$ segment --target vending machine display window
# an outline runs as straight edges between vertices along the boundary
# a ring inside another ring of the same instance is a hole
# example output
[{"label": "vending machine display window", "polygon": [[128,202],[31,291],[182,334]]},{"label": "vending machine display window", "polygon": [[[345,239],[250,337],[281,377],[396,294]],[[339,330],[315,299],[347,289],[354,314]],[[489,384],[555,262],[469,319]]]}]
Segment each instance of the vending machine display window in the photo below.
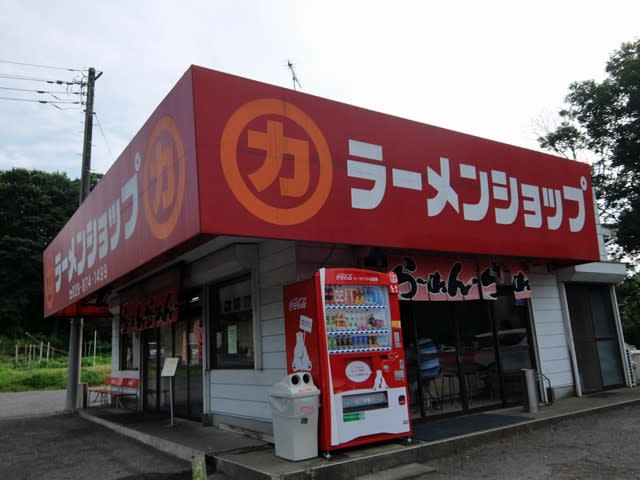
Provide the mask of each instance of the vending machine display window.
[{"label": "vending machine display window", "polygon": [[391,350],[391,341],[389,320],[383,287],[376,286],[325,285],[325,303],[326,311],[325,318],[328,350],[330,354],[350,352],[386,351]]}]

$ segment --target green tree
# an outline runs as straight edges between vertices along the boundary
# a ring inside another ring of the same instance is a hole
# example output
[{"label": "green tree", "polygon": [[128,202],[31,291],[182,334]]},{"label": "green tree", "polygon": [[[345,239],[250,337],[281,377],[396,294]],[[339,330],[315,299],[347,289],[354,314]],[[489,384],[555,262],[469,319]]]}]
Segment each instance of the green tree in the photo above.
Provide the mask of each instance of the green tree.
[{"label": "green tree", "polygon": [[592,162],[592,178],[603,221],[617,227],[617,244],[623,249],[618,255],[637,256],[640,252],[640,191],[637,187],[640,183],[640,39],[632,42],[622,44],[621,48],[613,53],[606,65],[606,77],[600,83],[592,79],[571,84],[566,99],[567,108],[560,110],[560,123],[557,128],[546,133],[538,139],[541,146],[561,155],[574,158],[581,152],[588,152],[594,158]]},{"label": "green tree", "polygon": [[[16,335],[24,331],[34,332],[51,333],[53,326],[53,321],[43,321],[43,251],[58,233],[77,208],[79,192],[79,180],[71,180],[64,174],[22,169],[0,171],[0,293],[0,334]],[[91,184],[95,185],[99,179],[100,175],[92,175]]]},{"label": "green tree", "polygon": [[621,284],[616,287],[616,291],[619,301],[619,308],[621,317],[623,321],[624,336],[627,342],[635,345],[640,349],[640,273],[637,273],[629,277]]},{"label": "green tree", "polygon": [[[559,112],[561,121],[558,127],[538,139],[541,146],[562,155],[576,159],[579,154],[585,154],[592,158],[591,162],[593,182],[602,220],[616,228],[616,243],[620,247],[612,252],[617,258],[637,260],[640,253],[640,163],[640,39],[633,42],[623,43],[620,49],[613,53],[606,65],[606,77],[600,82],[592,80],[576,82],[570,85],[566,101],[567,107]],[[616,287],[625,338],[640,347],[640,274],[636,273]]]}]

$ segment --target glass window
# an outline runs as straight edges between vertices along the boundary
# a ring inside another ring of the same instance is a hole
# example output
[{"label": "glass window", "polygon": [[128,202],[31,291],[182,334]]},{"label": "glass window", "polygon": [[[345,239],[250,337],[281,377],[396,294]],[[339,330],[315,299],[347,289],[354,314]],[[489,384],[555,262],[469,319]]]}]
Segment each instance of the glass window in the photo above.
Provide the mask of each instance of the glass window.
[{"label": "glass window", "polygon": [[119,370],[138,370],[139,366],[138,349],[138,333],[121,333],[119,345],[120,347],[120,361]]},{"label": "glass window", "polygon": [[616,333],[609,289],[607,286],[594,285],[596,286],[589,286],[588,291],[589,298],[594,327],[594,333],[596,338],[613,338],[617,336]]},{"label": "glass window", "polygon": [[251,280],[250,276],[246,275],[237,279],[213,286],[211,298],[212,304],[212,324],[211,333],[212,367],[219,369],[254,369],[253,320]]},{"label": "glass window", "polygon": [[597,345],[598,355],[600,362],[600,367],[602,375],[602,382],[605,387],[624,385],[623,371],[620,365],[620,351],[617,339],[612,339],[610,340],[597,340],[596,345]]}]

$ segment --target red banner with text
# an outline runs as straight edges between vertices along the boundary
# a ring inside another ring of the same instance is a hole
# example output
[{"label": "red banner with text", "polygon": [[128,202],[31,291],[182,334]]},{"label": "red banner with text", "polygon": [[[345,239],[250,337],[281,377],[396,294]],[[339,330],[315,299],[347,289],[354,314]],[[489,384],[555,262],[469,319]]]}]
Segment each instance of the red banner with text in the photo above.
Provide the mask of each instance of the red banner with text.
[{"label": "red banner with text", "polygon": [[176,322],[178,318],[178,289],[170,288],[139,299],[123,302],[120,308],[120,333],[132,333],[168,325]]},{"label": "red banner with text", "polygon": [[415,256],[407,255],[403,256],[393,255],[388,258],[389,268],[398,276],[399,300],[424,301],[463,301],[483,299],[488,300],[497,300],[498,285],[513,287],[513,292],[516,299],[531,298],[531,293],[527,268],[522,264],[515,262],[500,264],[489,260],[461,259]]}]

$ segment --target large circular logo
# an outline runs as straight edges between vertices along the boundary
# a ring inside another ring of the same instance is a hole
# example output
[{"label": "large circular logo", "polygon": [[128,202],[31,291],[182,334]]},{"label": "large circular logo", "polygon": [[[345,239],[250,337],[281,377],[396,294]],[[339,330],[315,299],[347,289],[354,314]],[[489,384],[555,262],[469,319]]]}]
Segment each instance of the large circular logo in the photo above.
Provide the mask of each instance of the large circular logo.
[{"label": "large circular logo", "polygon": [[185,194],[186,172],[184,147],[180,132],[174,120],[168,116],[163,116],[155,125],[148,140],[143,163],[143,201],[146,220],[153,235],[160,240],[165,239],[171,235],[175,228],[180,216]]},{"label": "large circular logo", "polygon": [[[320,129],[311,118],[296,106],[278,99],[259,99],[247,103],[234,112],[227,123],[222,134],[220,150],[223,174],[231,190],[240,203],[255,216],[269,223],[279,225],[294,225],[299,224],[311,218],[322,208],[330,193],[333,176],[332,161],[328,145]],[[259,169],[249,174],[243,173],[238,156],[240,147],[264,152],[264,161]],[[272,203],[273,197],[267,199],[257,195],[277,182],[279,196],[290,201],[300,201],[296,205],[284,207]],[[249,129],[247,133],[247,145],[239,145],[241,135],[253,120],[266,116],[266,131],[257,131]],[[294,123],[304,131],[311,143],[305,138],[293,138],[285,135],[283,120]],[[282,172],[284,155],[293,159],[294,173],[287,177]],[[317,172],[314,178],[311,173],[311,145],[317,154]],[[318,177],[315,186],[311,186],[311,179]]]}]

